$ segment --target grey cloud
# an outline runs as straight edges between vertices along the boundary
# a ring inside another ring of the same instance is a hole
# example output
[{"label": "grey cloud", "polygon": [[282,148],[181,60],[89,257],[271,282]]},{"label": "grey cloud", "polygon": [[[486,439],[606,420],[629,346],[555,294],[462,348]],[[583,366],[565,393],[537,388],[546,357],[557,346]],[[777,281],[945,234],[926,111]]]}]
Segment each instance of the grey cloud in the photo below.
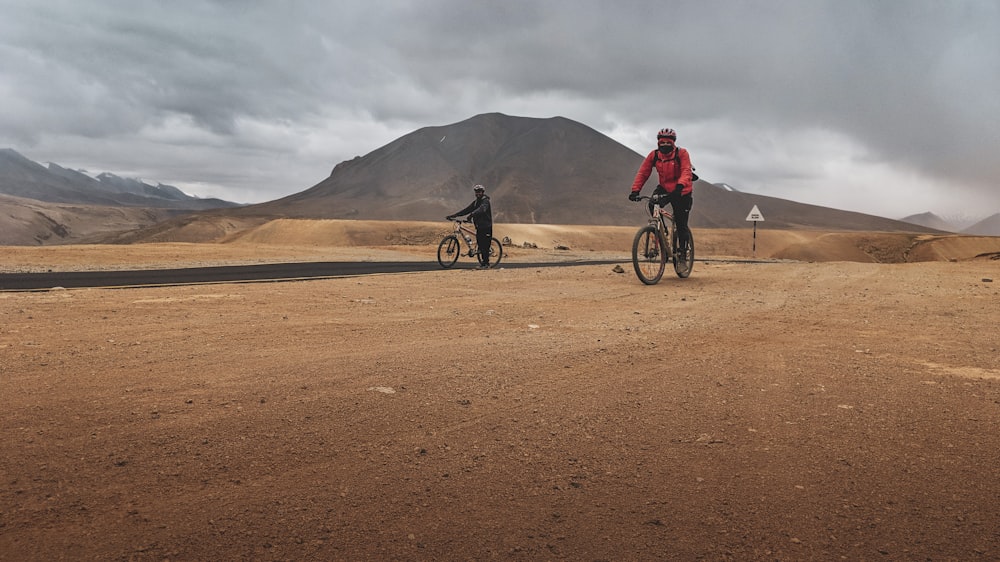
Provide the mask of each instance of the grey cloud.
[{"label": "grey cloud", "polygon": [[[607,131],[651,131],[669,122],[701,134],[686,137],[723,181],[771,187],[781,182],[789,192],[849,179],[823,176],[823,146],[782,146],[781,138],[809,138],[808,131],[826,131],[857,146],[859,165],[898,168],[898,184],[918,173],[928,183],[949,181],[981,196],[988,204],[999,170],[993,153],[1000,144],[996,127],[1000,108],[1000,6],[990,0],[878,2],[864,0],[678,1],[468,3],[451,0],[362,2],[109,1],[94,3],[1,0],[0,51],[9,69],[0,76],[0,101],[17,111],[0,114],[0,142],[42,147],[56,154],[60,138],[77,136],[127,147],[180,142],[162,155],[182,154],[185,141],[215,148],[218,162],[244,165],[267,154],[269,140],[260,129],[284,131],[269,142],[276,161],[300,165],[330,146],[329,162],[310,162],[309,170],[324,169],[420,126],[445,124],[491,110],[538,116],[564,115]],[[148,134],[180,122],[205,131],[200,141],[181,134],[173,141],[156,140]],[[200,162],[205,177],[229,182],[234,189],[251,184]],[[307,149],[290,143],[290,131],[308,135],[314,145]],[[284,195],[321,179],[301,177],[302,186],[281,186]],[[259,179],[252,188],[261,194],[278,180]],[[356,123],[370,120],[370,133]],[[811,168],[812,181],[798,181]],[[264,177],[281,174],[257,168]]]}]

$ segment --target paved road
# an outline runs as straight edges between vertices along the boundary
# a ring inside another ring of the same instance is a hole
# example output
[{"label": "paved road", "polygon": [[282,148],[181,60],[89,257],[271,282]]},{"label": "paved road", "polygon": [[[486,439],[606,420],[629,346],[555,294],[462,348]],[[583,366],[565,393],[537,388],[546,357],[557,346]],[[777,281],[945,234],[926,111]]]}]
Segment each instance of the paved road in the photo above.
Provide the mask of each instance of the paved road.
[{"label": "paved road", "polygon": [[[441,266],[435,262],[422,261],[418,262],[310,262],[147,270],[123,270],[0,274],[0,291],[19,291],[46,290],[54,288],[78,288],[93,287],[116,288],[235,282],[270,282],[328,278],[375,274],[429,271],[442,271]],[[596,260],[535,263],[503,263],[500,268],[516,268],[611,264],[624,263],[620,261]],[[453,269],[472,269],[474,264],[457,264]]]}]

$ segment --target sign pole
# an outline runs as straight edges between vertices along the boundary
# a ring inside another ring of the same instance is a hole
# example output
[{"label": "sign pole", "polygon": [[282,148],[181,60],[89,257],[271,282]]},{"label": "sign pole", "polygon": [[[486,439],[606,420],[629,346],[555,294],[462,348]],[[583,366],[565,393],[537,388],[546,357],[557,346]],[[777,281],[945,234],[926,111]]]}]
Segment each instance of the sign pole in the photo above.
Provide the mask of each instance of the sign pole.
[{"label": "sign pole", "polygon": [[755,204],[745,220],[753,222],[753,257],[756,258],[756,239],[757,221],[764,221],[764,217],[756,205]]}]

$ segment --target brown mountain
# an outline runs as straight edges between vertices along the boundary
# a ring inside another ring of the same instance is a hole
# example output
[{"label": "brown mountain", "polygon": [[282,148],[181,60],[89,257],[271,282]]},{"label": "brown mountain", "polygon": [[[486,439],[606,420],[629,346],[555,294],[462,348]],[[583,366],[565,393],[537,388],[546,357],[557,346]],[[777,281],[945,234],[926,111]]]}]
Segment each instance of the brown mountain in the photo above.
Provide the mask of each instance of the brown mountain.
[{"label": "brown mountain", "polygon": [[[122,243],[158,239],[197,240],[283,217],[297,218],[438,221],[468,204],[473,198],[471,187],[479,182],[487,187],[498,223],[635,226],[647,220],[642,205],[628,201],[627,194],[643,156],[587,126],[562,117],[528,118],[490,112],[451,125],[424,127],[367,154],[336,165],[329,176],[303,192],[257,205],[196,211],[187,206],[224,206],[233,204],[216,200],[193,200],[168,186],[139,185],[105,175],[99,180],[51,164],[47,169],[10,150],[0,151],[0,194],[48,200],[48,204],[8,198],[7,209],[19,208],[0,217],[0,244],[46,244],[101,240]],[[770,229],[792,229],[933,232],[933,228],[860,213],[849,212],[736,191],[723,184],[698,181],[691,221],[694,228],[745,228],[751,207],[757,205]],[[655,173],[643,191],[649,194],[655,185]]]},{"label": "brown mountain", "polygon": [[963,230],[962,229],[962,234],[993,236],[1000,236],[1000,213],[996,213],[978,222]]},{"label": "brown mountain", "polygon": [[[596,130],[563,117],[529,118],[492,113],[479,115],[452,125],[425,127],[404,136],[368,154],[338,164],[327,178],[305,191],[266,203],[217,212],[226,214],[288,217],[435,221],[467,205],[473,198],[471,187],[476,183],[485,185],[493,203],[497,223],[606,225],[634,225],[646,220],[641,206],[626,199],[633,178],[644,157]],[[932,229],[895,220],[729,190],[702,180],[696,183],[691,225],[704,228],[732,228],[746,226],[746,218],[753,205],[758,205],[770,228],[797,228],[902,231],[928,231]],[[643,191],[649,194],[655,186],[655,172]]]},{"label": "brown mountain", "polygon": [[308,190],[275,201],[247,208],[244,212],[320,218],[347,218],[400,220],[437,220],[466,206],[473,198],[472,185],[484,184],[493,201],[496,222],[560,224],[613,224],[625,217],[635,217],[636,207],[625,198],[637,164],[635,153],[615,141],[579,123],[560,117],[545,119],[511,117],[497,113],[481,115],[452,125],[421,128],[367,155],[337,164],[330,176]]}]

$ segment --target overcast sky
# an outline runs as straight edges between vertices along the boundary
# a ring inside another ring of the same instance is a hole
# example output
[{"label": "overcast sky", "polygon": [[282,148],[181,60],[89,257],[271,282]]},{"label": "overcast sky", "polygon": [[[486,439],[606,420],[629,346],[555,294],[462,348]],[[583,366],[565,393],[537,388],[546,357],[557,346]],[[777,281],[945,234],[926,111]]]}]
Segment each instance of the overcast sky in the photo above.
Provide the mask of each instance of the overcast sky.
[{"label": "overcast sky", "polygon": [[[703,178],[751,192],[896,218],[929,210],[945,217],[981,218],[1000,211],[1000,3],[996,0],[767,0],[615,1],[561,0],[474,2],[463,0],[362,1],[170,0],[0,0],[0,148],[11,148],[34,160],[175,185],[194,195],[253,203],[302,191],[322,180],[338,162],[368,153],[420,127],[451,124],[488,111],[528,117],[564,116],[589,126],[644,154],[653,147],[658,128],[674,127]],[[633,178],[624,176],[619,187],[624,198]]]}]

